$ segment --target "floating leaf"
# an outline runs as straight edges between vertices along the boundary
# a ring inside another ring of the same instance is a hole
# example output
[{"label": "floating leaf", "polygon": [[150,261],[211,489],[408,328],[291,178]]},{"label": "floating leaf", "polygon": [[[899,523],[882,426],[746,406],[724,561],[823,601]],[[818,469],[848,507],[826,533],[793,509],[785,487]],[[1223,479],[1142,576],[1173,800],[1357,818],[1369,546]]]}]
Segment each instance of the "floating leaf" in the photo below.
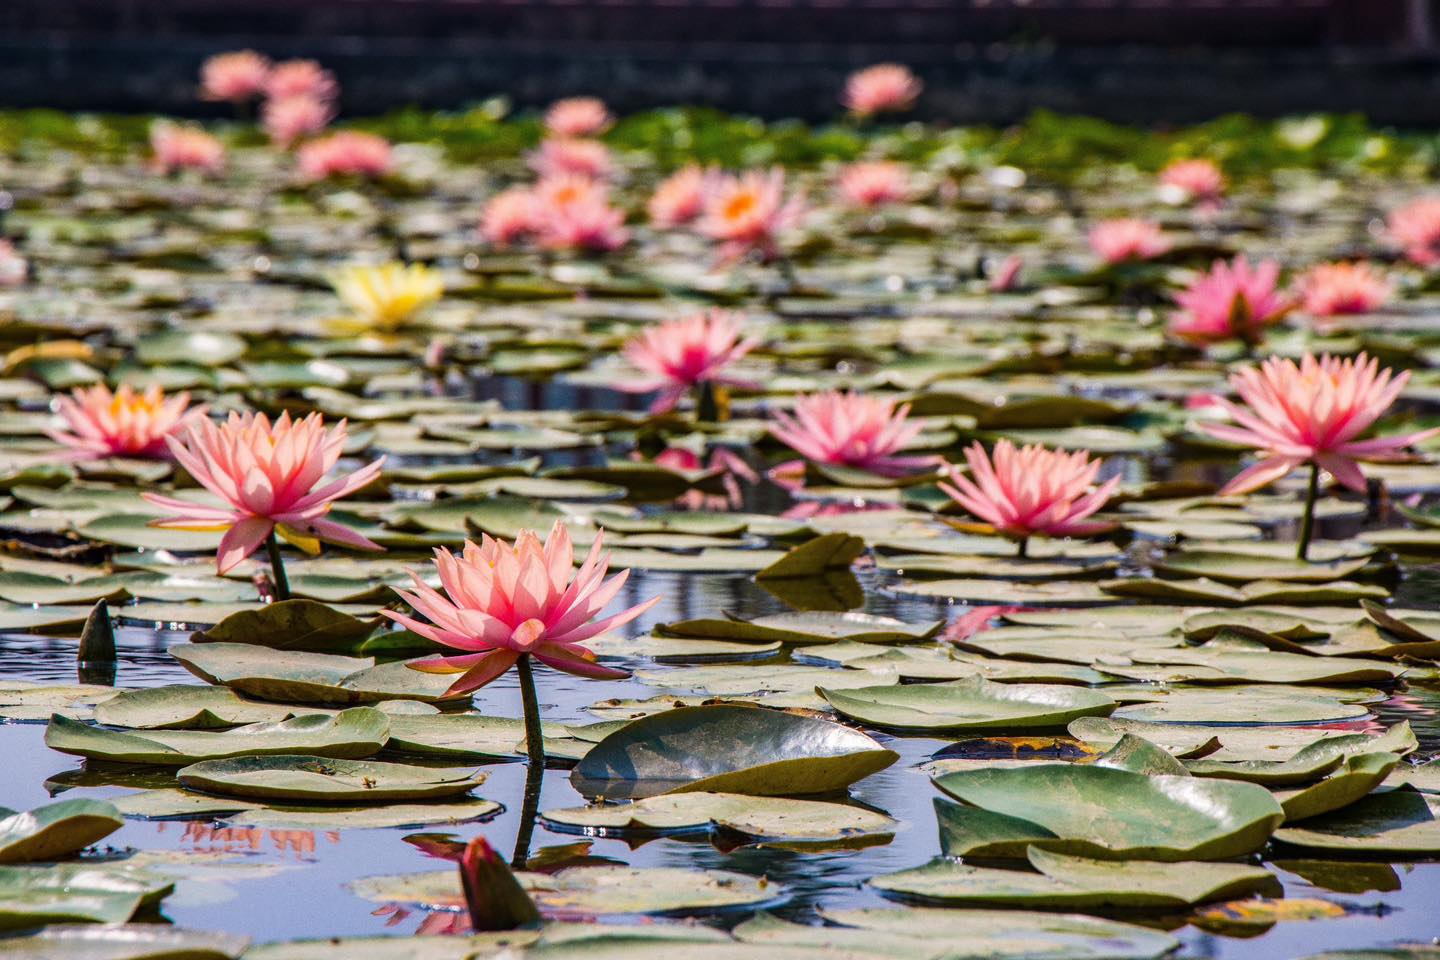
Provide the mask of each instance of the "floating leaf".
[{"label": "floating leaf", "polygon": [[108,836],[124,824],[119,813],[110,803],[86,799],[71,799],[48,804],[27,812],[15,812],[0,808],[0,864],[60,859],[75,853]]},{"label": "floating leaf", "polygon": [[104,761],[182,766],[201,760],[303,753],[319,757],[355,759],[374,755],[388,740],[390,721],[382,711],[360,706],[331,715],[306,714],[285,720],[250,724],[223,731],[160,730],[123,732],[84,724],[58,716],[52,718],[45,737],[46,745],[60,752]]},{"label": "floating leaf", "polygon": [[587,753],[572,772],[572,782],[581,793],[611,797],[642,797],[681,792],[710,792],[773,796],[818,794],[841,790],[868,775],[891,765],[899,756],[860,732],[833,722],[760,708],[721,705],[675,709],[638,719],[603,739]]},{"label": "floating leaf", "polygon": [[191,642],[254,644],[278,649],[328,653],[351,651],[376,629],[378,620],[363,621],[314,600],[292,599],[269,604],[257,609],[232,613],[213,626],[192,635]]},{"label": "floating leaf", "polygon": [[1117,704],[1101,691],[1058,685],[992,683],[979,676],[947,683],[899,685],[840,690],[818,687],[817,692],[841,714],[864,723],[893,729],[939,731],[1025,730],[1062,727],[1078,717],[1108,715]]},{"label": "floating leaf", "polygon": [[181,785],[189,789],[228,796],[266,800],[289,800],[310,803],[374,803],[455,797],[469,792],[483,782],[486,776],[465,770],[425,768],[370,760],[346,760],[297,755],[208,760],[179,769],[176,776]]}]

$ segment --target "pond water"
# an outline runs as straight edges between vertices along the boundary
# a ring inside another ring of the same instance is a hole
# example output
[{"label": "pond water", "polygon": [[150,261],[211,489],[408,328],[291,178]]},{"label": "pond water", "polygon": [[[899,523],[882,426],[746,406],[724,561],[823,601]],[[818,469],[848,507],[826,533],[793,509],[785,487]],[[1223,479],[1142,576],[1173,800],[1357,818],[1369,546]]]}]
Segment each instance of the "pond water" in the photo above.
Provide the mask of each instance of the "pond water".
[{"label": "pond water", "polygon": [[[186,880],[164,904],[164,916],[179,926],[244,933],[259,942],[326,936],[404,935],[442,930],[447,916],[400,904],[378,905],[350,893],[348,884],[363,877],[430,870],[440,865],[403,839],[419,832],[446,832],[463,839],[483,834],[497,850],[510,851],[515,843],[526,777],[524,763],[491,763],[480,794],[505,806],[489,821],[455,827],[332,831],[227,827],[206,821],[130,822],[106,841],[108,847],[177,851],[194,861],[181,871]],[[786,894],[771,907],[777,915],[804,922],[820,922],[815,909],[894,905],[865,884],[872,877],[922,864],[939,854],[932,799],[938,793],[917,766],[955,740],[879,733],[875,737],[902,757],[891,767],[860,782],[850,791],[850,801],[887,812],[902,825],[891,842],[859,850],[802,852],[752,846],[722,852],[706,838],[662,837],[635,844],[614,838],[588,838],[590,856],[633,865],[735,870],[783,884]],[[1221,935],[1190,925],[1184,915],[1108,914],[1172,931],[1184,944],[1177,956],[1267,960],[1327,950],[1429,941],[1440,931],[1433,908],[1440,891],[1440,863],[1335,861],[1325,877],[1307,869],[1304,853],[1264,860],[1283,882],[1286,898],[1322,897],[1345,908],[1346,915]],[[659,595],[662,601],[625,633],[640,636],[656,624],[727,612],[747,618],[788,609],[747,576],[635,571],[617,606]],[[46,748],[40,723],[0,724],[0,750],[8,769],[0,804],[22,810],[73,789],[66,778],[87,766]],[[165,650],[187,640],[189,630],[153,630],[131,624],[118,631],[118,685],[130,688],[195,681]],[[627,680],[598,684],[537,667],[541,707],[546,720],[594,722],[586,708],[600,698],[645,698],[672,691]],[[637,405],[625,395],[496,377],[475,386],[475,399],[499,399],[512,409],[620,409]],[[0,641],[0,677],[67,684],[75,678],[74,640],[13,633]],[[1440,691],[1413,685],[1372,709],[1373,719],[1341,726],[1361,730],[1408,720],[1420,741],[1419,757],[1440,751]],[[959,620],[975,608],[962,602],[897,596],[885,590],[895,577],[862,564],[856,571],[865,591],[864,611],[913,622],[934,619]],[[477,693],[474,709],[486,715],[519,717],[522,704],[513,672]],[[1440,604],[1434,568],[1411,567],[1396,602],[1429,610]],[[540,810],[584,804],[565,770],[553,767],[545,772]],[[764,482],[745,491],[747,511],[777,513],[796,505],[787,492]],[[530,844],[531,855],[581,839],[539,823]],[[673,921],[728,926],[750,914],[743,911]],[[1112,460],[1109,467],[1154,476],[1158,466],[1144,460]],[[599,462],[600,454],[546,454],[550,465]],[[128,791],[104,786],[81,789],[88,796],[114,796]],[[1353,520],[1323,528],[1335,537],[1355,532]],[[1189,465],[1188,471],[1218,478],[1224,467]],[[243,862],[243,871],[211,865],[218,854],[225,863]],[[656,664],[638,659],[625,666],[653,669]],[[766,663],[793,660],[784,654]]]}]

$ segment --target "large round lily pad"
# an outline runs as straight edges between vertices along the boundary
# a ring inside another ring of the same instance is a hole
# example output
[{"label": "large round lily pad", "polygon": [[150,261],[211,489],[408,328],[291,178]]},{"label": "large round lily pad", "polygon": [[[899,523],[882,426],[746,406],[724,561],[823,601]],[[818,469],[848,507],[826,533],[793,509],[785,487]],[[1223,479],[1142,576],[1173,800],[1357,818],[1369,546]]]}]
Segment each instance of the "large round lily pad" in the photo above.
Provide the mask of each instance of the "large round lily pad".
[{"label": "large round lily pad", "polygon": [[156,730],[143,732],[110,730],[55,716],[46,731],[46,744],[55,750],[92,759],[119,762],[182,766],[198,761],[233,757],[304,753],[320,757],[356,759],[379,753],[388,738],[390,720],[382,711],[361,706],[333,714],[307,714],[281,721],[250,724],[223,731]]},{"label": "large round lily pad", "polygon": [[943,858],[921,867],[874,878],[870,883],[885,894],[948,906],[999,905],[1052,909],[1129,909],[1172,910],[1204,902],[1231,899],[1255,893],[1280,894],[1280,881],[1266,869],[1237,863],[1175,863],[1144,861],[1107,861],[1063,855],[1034,848],[1028,858],[1037,872],[976,867]]},{"label": "large round lily pad", "polygon": [[96,722],[109,726],[148,729],[221,729],[254,723],[284,720],[300,711],[295,708],[243,699],[226,687],[191,684],[172,684],[123,692],[97,705],[93,715]]},{"label": "large round lily pad", "polygon": [[[949,795],[986,813],[998,814],[1035,828],[1025,841],[1044,849],[1103,858],[1164,860],[1217,859],[1245,855],[1261,848],[1284,816],[1280,805],[1266,789],[1253,784],[1175,776],[1150,776],[1119,769],[1087,765],[1045,763],[1009,768],[988,768],[945,774],[933,782]],[[1023,852],[1025,844],[999,843],[994,855],[1013,856]]]},{"label": "large round lily pad", "polygon": [[978,676],[945,683],[900,685],[841,690],[818,687],[816,691],[842,715],[861,722],[894,729],[937,731],[1024,730],[1061,727],[1080,717],[1107,715],[1117,707],[1115,701],[1101,691],[1062,685],[994,683]]},{"label": "large round lily pad", "polygon": [[486,775],[466,770],[428,768],[369,760],[347,760],[297,755],[206,760],[180,769],[176,775],[182,787],[227,796],[324,804],[375,803],[456,797],[469,792],[484,781]]},{"label": "large round lily pad", "polygon": [[859,731],[826,720],[756,707],[717,705],[674,709],[637,719],[597,743],[572,771],[572,782],[582,793],[613,798],[651,796],[670,792],[703,791],[767,796],[821,794],[844,789],[852,783],[892,764],[899,756]]},{"label": "large round lily pad", "polygon": [[[552,874],[517,871],[516,876],[543,912],[550,916],[578,918],[606,914],[648,914],[675,915],[752,907],[785,899],[785,887],[761,878],[720,870],[694,870],[601,865],[568,868]],[[351,890],[363,899],[379,902],[417,903],[426,906],[456,908],[464,905],[457,871],[447,870],[420,874],[369,877],[350,884]]]},{"label": "large round lily pad", "polygon": [[748,838],[817,841],[832,845],[850,843],[865,845],[893,834],[897,824],[889,816],[852,805],[810,800],[704,792],[687,792],[661,795],[619,804],[600,804],[547,811],[542,819],[554,829],[571,830],[599,836],[641,836],[715,828]]}]

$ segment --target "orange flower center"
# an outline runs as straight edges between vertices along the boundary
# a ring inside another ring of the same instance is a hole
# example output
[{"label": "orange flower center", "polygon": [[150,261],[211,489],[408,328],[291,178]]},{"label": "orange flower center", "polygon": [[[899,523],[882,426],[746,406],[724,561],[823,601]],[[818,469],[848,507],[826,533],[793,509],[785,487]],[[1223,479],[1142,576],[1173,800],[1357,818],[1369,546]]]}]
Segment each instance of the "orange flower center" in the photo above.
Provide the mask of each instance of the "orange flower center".
[{"label": "orange flower center", "polygon": [[752,192],[746,191],[732,196],[724,206],[723,212],[726,219],[735,220],[740,219],[750,214],[757,207],[758,199]]}]

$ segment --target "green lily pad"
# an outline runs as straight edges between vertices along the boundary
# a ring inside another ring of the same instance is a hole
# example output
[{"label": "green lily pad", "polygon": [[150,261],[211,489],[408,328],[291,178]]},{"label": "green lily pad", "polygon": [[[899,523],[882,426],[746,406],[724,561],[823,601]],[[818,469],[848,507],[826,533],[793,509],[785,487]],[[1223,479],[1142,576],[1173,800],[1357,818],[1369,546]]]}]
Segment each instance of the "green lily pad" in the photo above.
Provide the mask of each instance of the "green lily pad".
[{"label": "green lily pad", "polygon": [[126,922],[143,906],[155,905],[173,889],[169,883],[126,868],[95,864],[63,864],[0,866],[0,932],[55,923],[80,922],[116,924]]},{"label": "green lily pad", "polygon": [[[1142,691],[1147,701],[1120,706],[1112,715],[1118,719],[1172,723],[1203,724],[1243,723],[1250,724],[1309,724],[1349,720],[1368,715],[1368,710],[1361,704],[1344,702],[1333,697],[1299,688],[1264,687],[1234,685],[1217,687],[1159,687]],[[1119,699],[1124,695],[1113,688],[1110,692]]]},{"label": "green lily pad", "polygon": [[203,761],[180,769],[175,776],[183,787],[193,790],[235,797],[325,804],[358,803],[370,804],[455,797],[469,792],[485,780],[485,775],[462,769],[435,769],[369,760],[348,760],[299,755],[283,755]]},{"label": "green lily pad", "polygon": [[1275,833],[1275,840],[1300,848],[1331,853],[1373,853],[1397,858],[1410,856],[1433,857],[1440,854],[1440,798],[1430,794],[1398,789],[1386,792],[1374,793],[1331,813],[1306,819],[1300,825],[1283,827]]},{"label": "green lily pad", "polygon": [[141,732],[123,732],[92,726],[58,716],[52,718],[45,737],[46,746],[61,752],[97,760],[183,767],[198,760],[216,760],[234,757],[303,753],[330,758],[358,759],[378,753],[388,740],[390,720],[383,712],[367,707],[358,707],[332,715],[305,714],[285,720],[250,724],[222,731],[161,730]]},{"label": "green lily pad", "polygon": [[27,937],[5,941],[4,954],[16,960],[236,960],[245,950],[250,938],[223,933],[186,930],[152,923],[122,924],[112,925],[54,925]]},{"label": "green lily pad", "polygon": [[656,632],[667,636],[760,643],[777,642],[798,645],[840,641],[878,644],[917,643],[934,637],[944,626],[944,621],[929,621],[913,624],[892,618],[856,612],[794,611],[744,620],[738,618],[689,620],[657,625]]},{"label": "green lily pad", "polygon": [[295,708],[245,700],[226,687],[174,684],[122,692],[96,705],[93,718],[100,724],[137,729],[222,729],[253,723],[283,720],[301,711]]},{"label": "green lily pad", "polygon": [[[1217,859],[1243,855],[1261,848],[1284,815],[1279,804],[1265,789],[1252,784],[1174,776],[1152,776],[1093,765],[1043,763],[1011,768],[990,768],[946,774],[933,781],[941,790],[966,804],[1033,824],[1056,839],[1035,839],[1035,846],[1067,853],[1105,858],[1162,860]],[[1024,849],[1009,848],[995,855],[1019,855]],[[1112,816],[1115,809],[1127,810],[1125,818]]]},{"label": "green lily pad", "polygon": [[1230,583],[1245,583],[1268,580],[1278,581],[1326,583],[1345,579],[1360,571],[1370,562],[1368,557],[1349,558],[1324,562],[1262,557],[1241,553],[1184,550],[1169,555],[1155,564],[1155,569],[1169,574],[1205,578]]},{"label": "green lily pad", "polygon": [[1322,780],[1302,789],[1283,792],[1277,795],[1285,811],[1287,824],[1339,810],[1360,800],[1381,784],[1402,759],[1393,753],[1364,753],[1345,757],[1343,764]]},{"label": "green lily pad", "polygon": [[1313,782],[1334,771],[1348,758],[1378,752],[1383,739],[1366,734],[1351,734],[1321,738],[1308,744],[1284,760],[1224,760],[1204,759],[1187,762],[1187,767],[1193,775],[1227,778],[1273,786]]},{"label": "green lily pad", "polygon": [[946,683],[898,685],[839,690],[818,687],[816,691],[842,715],[866,724],[895,729],[937,731],[977,731],[1003,729],[1025,730],[1062,727],[1081,716],[1106,716],[1117,707],[1115,701],[1098,690],[1058,685],[993,683],[979,676]]},{"label": "green lily pad", "polygon": [[1106,861],[1064,855],[1032,848],[1027,858],[1038,873],[971,866],[942,858],[925,866],[874,878],[869,883],[885,894],[953,907],[996,905],[1053,909],[1099,909],[1174,910],[1204,902],[1231,899],[1255,893],[1277,895],[1282,891],[1278,880],[1264,868],[1232,863],[1164,863],[1144,861]]},{"label": "green lily pad", "polygon": [[1136,925],[1078,915],[1010,910],[951,910],[936,908],[913,907],[902,909],[870,908],[821,910],[822,917],[831,924],[872,933],[871,947],[883,947],[888,937],[913,937],[930,946],[919,954],[927,956],[934,943],[963,943],[984,955],[996,958],[1033,956],[1037,950],[1075,958],[1104,957],[1113,960],[1147,960],[1164,956],[1174,950],[1178,942],[1167,933]]},{"label": "green lily pad", "polygon": [[229,615],[213,626],[192,635],[191,642],[256,644],[277,649],[327,653],[351,651],[377,628],[378,620],[360,620],[315,600],[293,599],[269,604],[254,610],[245,610]]},{"label": "green lily pad", "polygon": [[899,756],[858,731],[827,720],[753,707],[718,705],[675,709],[637,719],[598,742],[576,766],[570,779],[582,794],[621,798],[685,792],[738,793],[759,796],[820,794],[844,789],[854,782],[891,765]]},{"label": "green lily pad", "polygon": [[[1357,735],[1342,729],[1322,730],[1276,726],[1242,726],[1174,724],[1110,718],[1083,718],[1069,724],[1070,735],[1094,747],[1111,748],[1126,734],[1133,734],[1163,747],[1179,758],[1190,759],[1204,756],[1216,760],[1279,763],[1293,757],[1298,751],[1325,739],[1347,740]],[[1417,749],[1418,743],[1407,722],[1402,721],[1378,736],[1368,736],[1364,745],[1357,745],[1351,752],[1389,752],[1403,755]]]},{"label": "green lily pad", "polygon": [[48,804],[27,812],[16,812],[0,808],[0,864],[61,859],[75,853],[108,836],[123,825],[123,819],[112,804],[89,799],[71,799]]},{"label": "green lily pad", "polygon": [[[630,914],[681,915],[747,907],[783,899],[785,888],[761,878],[719,870],[700,871],[671,868],[638,868],[605,865],[567,868],[551,875],[517,871],[515,875],[542,911],[575,916]],[[464,905],[457,871],[447,870],[413,875],[369,877],[351,883],[350,890],[363,899],[385,903],[416,903],[429,907],[454,908]]]},{"label": "green lily pad", "polygon": [[552,828],[595,836],[634,836],[716,829],[751,840],[810,841],[828,846],[867,845],[890,837],[898,824],[886,815],[854,806],[810,800],[703,792],[666,794],[619,804],[604,804],[547,811],[541,818]]},{"label": "green lily pad", "polygon": [[208,643],[175,645],[168,650],[186,669],[208,682],[223,685],[247,696],[274,702],[343,705],[373,703],[384,700],[407,699],[428,702],[443,699],[454,677],[409,670],[402,662],[376,666],[374,659],[305,652],[234,643]]},{"label": "green lily pad", "polygon": [[860,538],[839,532],[824,534],[793,548],[755,574],[757,580],[794,578],[818,576],[831,569],[847,568],[864,552],[865,544]]}]

